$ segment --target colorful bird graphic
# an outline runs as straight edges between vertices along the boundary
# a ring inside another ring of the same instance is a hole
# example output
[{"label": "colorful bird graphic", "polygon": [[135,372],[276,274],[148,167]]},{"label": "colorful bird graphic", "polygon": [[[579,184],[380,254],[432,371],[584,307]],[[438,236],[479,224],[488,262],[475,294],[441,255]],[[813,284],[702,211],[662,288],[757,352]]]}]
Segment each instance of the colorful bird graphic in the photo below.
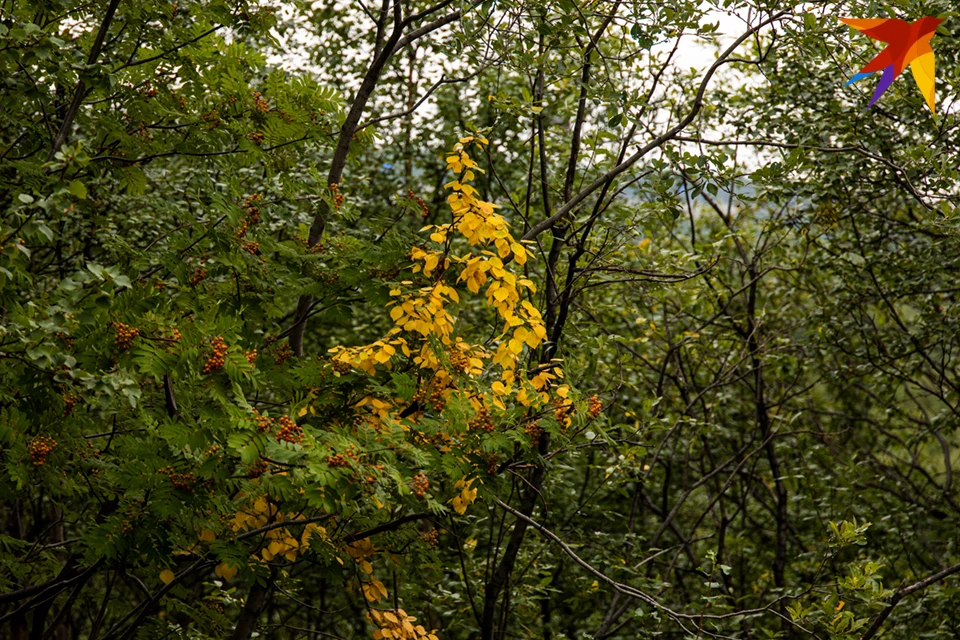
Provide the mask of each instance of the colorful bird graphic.
[{"label": "colorful bird graphic", "polygon": [[931,111],[935,114],[935,61],[933,51],[929,43],[942,19],[931,17],[924,17],[912,23],[897,19],[870,19],[840,18],[841,22],[875,39],[888,45],[845,84],[847,85],[882,70],[881,79],[869,104],[871,108],[909,63],[915,80]]}]

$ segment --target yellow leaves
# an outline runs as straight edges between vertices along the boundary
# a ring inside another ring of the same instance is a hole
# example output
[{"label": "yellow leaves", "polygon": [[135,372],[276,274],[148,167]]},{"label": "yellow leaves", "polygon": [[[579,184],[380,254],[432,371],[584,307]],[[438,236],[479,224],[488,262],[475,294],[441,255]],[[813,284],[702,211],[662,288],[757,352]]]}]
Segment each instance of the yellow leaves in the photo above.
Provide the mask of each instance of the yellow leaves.
[{"label": "yellow leaves", "polygon": [[396,349],[392,346],[388,344],[383,344],[378,352],[375,353],[374,359],[379,363],[385,363],[389,361],[392,356],[396,353]]},{"label": "yellow leaves", "polygon": [[477,492],[477,488],[470,488],[475,479],[461,479],[455,484],[455,488],[460,488],[460,493],[450,500],[455,511],[461,515],[465,514],[467,507],[476,500]]},{"label": "yellow leaves", "polygon": [[160,572],[159,579],[166,585],[171,583],[176,577],[173,571],[167,569]]},{"label": "yellow leaves", "polygon": [[370,581],[362,584],[362,590],[365,597],[369,602],[378,602],[388,596],[388,592],[382,582],[377,579],[370,576]]},{"label": "yellow leaves", "polygon": [[527,256],[526,249],[520,244],[515,242],[510,245],[511,250],[514,255],[514,261],[518,263],[516,264],[523,265],[527,262]]},{"label": "yellow leaves", "polygon": [[271,534],[275,532],[279,533],[265,548],[261,550],[261,557],[266,561],[271,561],[278,556],[282,556],[289,561],[295,561],[300,543],[288,533],[286,529],[276,529],[266,533]]},{"label": "yellow leaves", "polygon": [[212,531],[207,529],[203,529],[199,536],[199,540],[203,542],[210,542],[216,539],[216,534]]},{"label": "yellow leaves", "polygon": [[219,577],[225,580],[231,580],[238,572],[239,568],[229,563],[219,563],[215,569],[215,574]]},{"label": "yellow leaves", "polygon": [[537,391],[543,390],[552,379],[556,378],[556,375],[551,373],[548,371],[541,371],[531,379],[531,383]]},{"label": "yellow leaves", "polygon": [[304,527],[300,542],[300,548],[307,549],[313,536],[317,536],[323,540],[327,540],[328,538],[327,532],[325,528],[315,523],[310,523]]},{"label": "yellow leaves", "polygon": [[368,619],[378,627],[372,634],[374,640],[388,639],[393,640],[438,640],[435,630],[429,632],[421,625],[414,625],[416,618],[408,615],[403,609],[397,609],[393,611],[381,611],[370,609],[367,614]]},{"label": "yellow leaves", "polygon": [[365,538],[357,541],[346,547],[347,554],[358,561],[365,559],[375,554],[377,549],[369,538]]}]

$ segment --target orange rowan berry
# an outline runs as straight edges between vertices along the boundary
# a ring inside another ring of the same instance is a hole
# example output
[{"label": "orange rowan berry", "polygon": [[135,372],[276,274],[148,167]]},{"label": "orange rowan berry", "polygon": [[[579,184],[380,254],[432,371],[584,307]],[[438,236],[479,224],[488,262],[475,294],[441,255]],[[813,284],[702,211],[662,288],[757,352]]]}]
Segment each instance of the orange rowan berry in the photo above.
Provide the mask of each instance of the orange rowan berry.
[{"label": "orange rowan berry", "polygon": [[270,111],[269,103],[262,97],[262,93],[258,91],[254,91],[253,96],[255,104],[255,108],[259,111],[265,113]]},{"label": "orange rowan berry", "polygon": [[213,349],[213,353],[203,367],[203,374],[207,374],[212,372],[221,370],[225,363],[225,358],[227,354],[228,348],[222,337],[214,337],[211,343]]},{"label": "orange rowan berry", "polygon": [[258,354],[257,349],[252,349],[252,350],[244,352],[244,356],[251,365],[252,366],[255,362]]},{"label": "orange rowan berry", "polygon": [[174,487],[174,488],[185,491],[191,491],[196,482],[194,474],[189,472],[185,473],[176,472],[172,467],[167,466],[157,470],[161,475],[165,475]]},{"label": "orange rowan berry", "polygon": [[64,406],[65,405],[64,415],[67,416],[71,415],[79,399],[78,395],[71,393],[67,393],[63,395]]},{"label": "orange rowan berry", "polygon": [[475,430],[482,430],[488,433],[492,433],[496,429],[493,421],[486,406],[481,406],[473,419],[468,422],[468,429]]},{"label": "orange rowan berry", "polygon": [[253,408],[253,412],[255,415],[255,419],[257,427],[260,432],[265,432],[269,431],[274,423],[273,419],[266,416],[261,415],[259,411]]},{"label": "orange rowan berry", "polygon": [[35,466],[43,466],[46,462],[48,456],[57,446],[57,442],[52,438],[45,436],[39,436],[32,441],[28,446],[28,451],[32,459]]},{"label": "orange rowan berry", "polygon": [[417,196],[412,190],[408,190],[408,197],[416,201],[421,208],[422,213],[421,214],[422,218],[427,218],[429,215],[429,210],[426,204],[423,199]]},{"label": "orange rowan berry", "polygon": [[603,404],[599,399],[597,395],[593,395],[589,398],[588,405],[588,413],[591,419],[596,418],[603,410]]},{"label": "orange rowan berry", "polygon": [[[261,214],[258,204],[262,201],[262,194],[253,194],[246,197],[242,206],[242,207],[246,213],[247,221],[250,225],[255,225],[259,223]],[[260,137],[262,142],[262,133]]]},{"label": "orange rowan berry", "polygon": [[557,399],[554,402],[555,408],[554,413],[554,417],[559,424],[563,427],[569,426],[572,422],[571,416],[573,411],[573,404]]},{"label": "orange rowan berry", "polygon": [[276,437],[277,440],[283,442],[283,441],[295,444],[299,444],[302,441],[303,429],[287,416],[282,416],[277,419],[277,422],[280,427]]},{"label": "orange rowan berry", "polygon": [[459,349],[453,349],[450,354],[450,361],[454,371],[461,374],[467,371],[469,367],[469,359]]},{"label": "orange rowan berry", "polygon": [[118,322],[115,325],[115,343],[123,350],[127,350],[132,346],[134,339],[139,336],[139,329],[130,327]]},{"label": "orange rowan berry", "polygon": [[208,271],[200,266],[198,265],[196,269],[189,280],[189,283],[191,286],[195,286],[205,279],[208,275]]},{"label": "orange rowan berry", "polygon": [[337,183],[329,184],[329,189],[333,194],[334,204],[335,208],[339,209],[342,205],[344,200],[344,196],[339,192],[339,186]]},{"label": "orange rowan berry", "polygon": [[428,479],[424,473],[420,472],[413,479],[411,483],[411,487],[414,494],[419,498],[423,498],[429,487]]},{"label": "orange rowan berry", "polygon": [[261,476],[268,472],[270,467],[269,463],[261,458],[247,468],[247,477],[253,479]]},{"label": "orange rowan berry", "polygon": [[274,355],[274,359],[277,365],[281,365],[290,357],[294,354],[293,353],[288,343],[284,343],[278,347]]},{"label": "orange rowan berry", "polygon": [[424,541],[430,548],[435,549],[439,548],[439,533],[437,529],[432,529],[424,533],[421,536]]},{"label": "orange rowan berry", "polygon": [[529,438],[531,446],[537,445],[543,433],[542,427],[538,421],[531,421],[526,424],[525,428],[525,432]]}]

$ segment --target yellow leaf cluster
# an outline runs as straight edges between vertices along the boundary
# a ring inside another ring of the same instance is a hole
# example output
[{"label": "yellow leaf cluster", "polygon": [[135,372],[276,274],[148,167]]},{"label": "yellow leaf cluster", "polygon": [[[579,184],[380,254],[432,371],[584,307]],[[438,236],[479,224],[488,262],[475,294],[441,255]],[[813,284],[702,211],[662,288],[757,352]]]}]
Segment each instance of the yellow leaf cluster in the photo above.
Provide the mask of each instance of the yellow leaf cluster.
[{"label": "yellow leaf cluster", "polygon": [[372,634],[373,640],[420,640],[438,640],[436,630],[428,631],[421,625],[414,625],[416,618],[409,616],[402,608],[391,611],[384,611],[370,610],[367,615],[370,620],[379,627]]},{"label": "yellow leaf cluster", "polygon": [[354,560],[359,561],[364,560],[374,555],[378,550],[373,544],[370,538],[364,538],[354,542],[345,548],[345,550]]},{"label": "yellow leaf cluster", "polygon": [[418,295],[409,295],[402,298],[392,307],[390,314],[397,326],[392,330],[398,333],[402,330],[411,333],[417,333],[425,337],[433,335],[439,337],[445,344],[449,344],[450,336],[453,330],[454,318],[446,308],[446,304],[459,302],[459,295],[454,288],[439,282],[433,286],[422,288],[418,291]]},{"label": "yellow leaf cluster", "polygon": [[227,563],[220,563],[215,569],[215,574],[225,580],[231,580],[235,576],[239,569],[239,568],[234,565]]},{"label": "yellow leaf cluster", "polygon": [[[312,537],[318,534],[322,539],[327,540],[326,528],[314,523],[305,525],[299,539],[286,527],[278,527],[264,532],[266,546],[261,549],[259,557],[268,562],[278,557],[282,557],[291,562],[296,560],[297,555],[308,548]],[[228,524],[235,533],[264,527],[270,524],[285,522],[296,524],[299,517],[295,514],[284,514],[265,497],[261,496],[254,500],[248,509],[240,509]],[[229,580],[238,570],[224,563],[217,568],[217,575]],[[205,531],[201,535],[202,540],[205,533],[213,534]],[[257,555],[251,556],[256,559]]]},{"label": "yellow leaf cluster", "polygon": [[460,493],[450,500],[455,511],[461,515],[465,514],[467,507],[476,500],[477,492],[477,488],[470,488],[475,479],[461,479],[455,484],[455,488],[460,489]]},{"label": "yellow leaf cluster", "polygon": [[396,329],[390,332],[386,338],[361,347],[347,348],[340,346],[329,349],[333,362],[341,362],[361,370],[371,375],[375,374],[377,365],[389,365],[390,360],[397,352],[398,347],[406,356],[412,353],[405,338],[394,336],[401,331]]},{"label": "yellow leaf cluster", "polygon": [[[528,381],[518,379],[525,351],[539,348],[548,337],[541,314],[524,296],[535,292],[534,282],[509,268],[509,260],[523,266],[529,257],[527,248],[511,235],[509,222],[496,212],[497,205],[483,201],[471,183],[480,169],[470,155],[471,147],[483,148],[487,140],[479,136],[467,136],[460,139],[446,158],[448,169],[455,173],[455,179],[446,185],[452,217],[451,223],[425,226],[421,231],[429,232],[429,242],[411,248],[412,271],[426,277],[430,284],[417,288],[408,287],[414,281],[405,281],[389,292],[393,300],[388,306],[394,325],[383,339],[371,344],[348,348],[336,347],[331,350],[333,360],[373,375],[382,367],[391,368],[398,357],[410,358],[420,370],[433,370],[431,386],[438,400],[457,388],[453,374],[481,377],[488,369],[498,368],[500,374],[488,402],[502,410],[512,398],[525,406],[538,408],[550,401],[549,390],[562,375],[559,368],[541,372]],[[495,311],[503,324],[490,349],[464,342],[456,333],[456,310],[464,288],[471,293],[484,296],[486,304]],[[471,249],[459,255],[453,253],[456,239],[463,240]],[[437,343],[443,346],[448,358],[435,351]],[[390,416],[382,415],[380,420],[387,421]]]},{"label": "yellow leaf cluster", "polygon": [[365,597],[369,602],[378,602],[382,599],[387,598],[388,594],[387,590],[383,583],[371,575],[369,581],[362,583],[362,590]]}]

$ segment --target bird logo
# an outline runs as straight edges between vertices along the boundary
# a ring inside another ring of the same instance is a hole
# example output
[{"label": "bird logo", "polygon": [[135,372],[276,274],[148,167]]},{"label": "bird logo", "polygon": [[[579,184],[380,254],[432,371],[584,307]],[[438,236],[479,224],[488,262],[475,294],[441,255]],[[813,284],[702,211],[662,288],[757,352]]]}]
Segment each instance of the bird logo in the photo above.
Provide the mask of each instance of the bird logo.
[{"label": "bird logo", "polygon": [[898,19],[871,19],[839,18],[841,22],[887,45],[884,49],[847,82],[845,86],[878,72],[882,71],[882,76],[869,104],[871,108],[909,64],[914,78],[931,111],[935,114],[935,61],[933,51],[929,43],[942,19],[933,17],[925,17],[911,23]]}]

